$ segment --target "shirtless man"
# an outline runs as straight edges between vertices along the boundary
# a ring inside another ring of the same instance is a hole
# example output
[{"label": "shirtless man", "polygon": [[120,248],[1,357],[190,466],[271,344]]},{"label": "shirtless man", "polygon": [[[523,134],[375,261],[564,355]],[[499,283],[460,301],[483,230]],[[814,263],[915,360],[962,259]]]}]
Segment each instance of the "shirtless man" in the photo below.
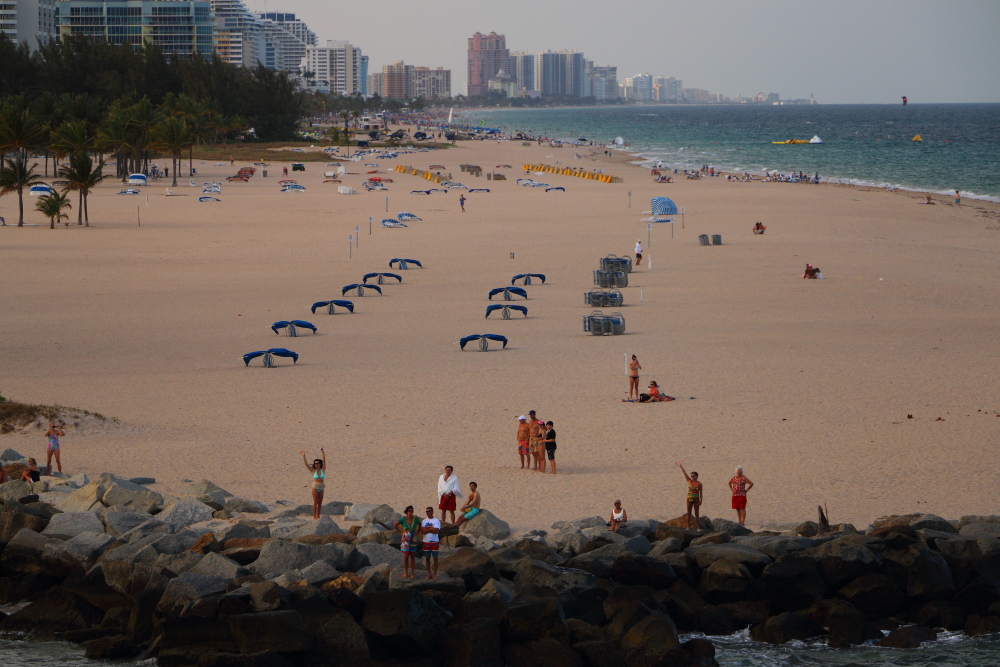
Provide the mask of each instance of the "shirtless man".
[{"label": "shirtless man", "polygon": [[530,462],[529,452],[530,432],[530,428],[526,416],[522,415],[518,417],[519,422],[517,434],[518,447],[518,451],[521,463],[521,469],[525,468],[526,459]]},{"label": "shirtless man", "polygon": [[530,456],[533,462],[532,470],[539,470],[541,466],[543,447],[543,442],[544,430],[538,424],[538,419],[534,410],[531,410],[528,414],[529,436],[529,450]]},{"label": "shirtless man", "polygon": [[477,483],[473,481],[469,483],[470,493],[466,502],[460,510],[461,514],[457,521],[456,525],[460,525],[464,522],[471,519],[480,513],[480,507],[481,497],[477,489]]}]

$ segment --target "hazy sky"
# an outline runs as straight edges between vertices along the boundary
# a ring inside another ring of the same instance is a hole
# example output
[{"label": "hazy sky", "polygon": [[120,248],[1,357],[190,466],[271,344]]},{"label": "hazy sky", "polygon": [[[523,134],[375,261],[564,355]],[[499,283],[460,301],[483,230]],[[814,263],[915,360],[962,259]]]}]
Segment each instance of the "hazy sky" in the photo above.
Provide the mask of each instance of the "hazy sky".
[{"label": "hazy sky", "polygon": [[897,103],[904,94],[913,102],[1000,102],[1000,0],[754,0],[724,1],[682,0],[441,0],[434,2],[391,0],[369,3],[326,0],[244,0],[252,11],[290,11],[308,23],[321,41],[346,38],[370,57],[370,73],[400,59],[411,65],[451,68],[453,94],[465,93],[467,40],[475,31],[505,33],[509,50],[577,49],[599,65],[617,65],[619,80],[638,72],[682,78],[686,87],[702,88],[732,96],[774,91],[784,99],[815,96],[819,103]]}]

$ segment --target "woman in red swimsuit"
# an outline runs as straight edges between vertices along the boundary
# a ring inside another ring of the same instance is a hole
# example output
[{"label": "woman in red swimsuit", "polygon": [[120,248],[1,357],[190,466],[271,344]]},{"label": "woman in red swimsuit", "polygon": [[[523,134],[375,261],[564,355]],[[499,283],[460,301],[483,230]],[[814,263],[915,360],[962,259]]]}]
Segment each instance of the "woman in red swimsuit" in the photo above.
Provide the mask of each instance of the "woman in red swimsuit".
[{"label": "woman in red swimsuit", "polygon": [[737,467],[735,476],[728,482],[732,492],[732,508],[737,511],[738,522],[741,526],[745,524],[746,514],[747,492],[751,490],[755,484],[744,475],[743,467]]}]

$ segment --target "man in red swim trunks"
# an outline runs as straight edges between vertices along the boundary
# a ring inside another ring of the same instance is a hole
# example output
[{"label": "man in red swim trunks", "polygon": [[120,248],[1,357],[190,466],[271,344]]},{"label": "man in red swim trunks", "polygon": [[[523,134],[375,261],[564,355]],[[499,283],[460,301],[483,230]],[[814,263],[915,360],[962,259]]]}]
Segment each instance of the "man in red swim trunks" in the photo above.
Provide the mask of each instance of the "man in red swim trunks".
[{"label": "man in red swim trunks", "polygon": [[521,468],[524,469],[526,461],[530,462],[530,426],[527,421],[527,417],[523,415],[518,417],[519,423],[517,435],[518,447],[518,452],[521,463]]},{"label": "man in red swim trunks", "polygon": [[438,485],[439,503],[439,508],[441,511],[441,523],[445,522],[446,512],[451,512],[451,523],[455,523],[456,498],[463,495],[458,478],[453,473],[453,467],[449,465],[445,467],[444,474],[439,477]]},{"label": "man in red swim trunks", "polygon": [[744,475],[743,467],[737,467],[735,476],[728,482],[732,492],[732,509],[737,511],[738,524],[744,525],[746,516],[747,492],[751,490],[755,484]]}]

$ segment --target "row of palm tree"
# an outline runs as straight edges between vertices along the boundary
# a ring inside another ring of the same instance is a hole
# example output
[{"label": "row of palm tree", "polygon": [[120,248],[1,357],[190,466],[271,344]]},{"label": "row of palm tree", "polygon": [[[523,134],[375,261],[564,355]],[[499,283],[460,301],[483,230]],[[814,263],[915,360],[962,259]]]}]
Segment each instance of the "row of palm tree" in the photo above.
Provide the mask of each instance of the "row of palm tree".
[{"label": "row of palm tree", "polygon": [[210,140],[226,140],[229,133],[245,131],[241,118],[221,116],[209,105],[187,96],[168,93],[158,108],[146,97],[127,96],[106,107],[105,113],[95,116],[92,100],[83,100],[79,97],[44,95],[30,103],[24,96],[11,97],[0,109],[0,196],[17,192],[19,204],[18,227],[23,225],[24,211],[23,192],[42,180],[29,156],[30,151],[44,155],[44,175],[48,178],[50,158],[53,163],[53,174],[62,180],[54,182],[66,192],[78,192],[77,224],[89,226],[88,195],[104,178],[105,155],[114,157],[117,177],[125,184],[130,173],[148,173],[154,152],[169,155],[173,174],[173,186],[177,186],[178,172],[187,151],[189,176],[193,173],[193,149],[196,144]]}]

